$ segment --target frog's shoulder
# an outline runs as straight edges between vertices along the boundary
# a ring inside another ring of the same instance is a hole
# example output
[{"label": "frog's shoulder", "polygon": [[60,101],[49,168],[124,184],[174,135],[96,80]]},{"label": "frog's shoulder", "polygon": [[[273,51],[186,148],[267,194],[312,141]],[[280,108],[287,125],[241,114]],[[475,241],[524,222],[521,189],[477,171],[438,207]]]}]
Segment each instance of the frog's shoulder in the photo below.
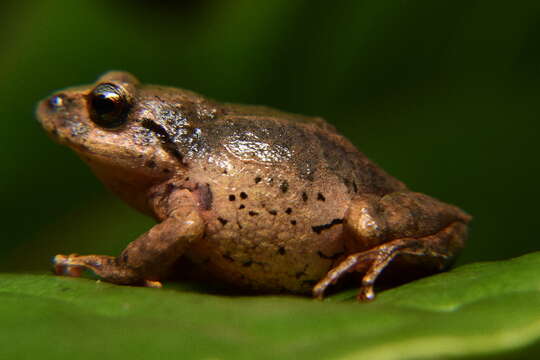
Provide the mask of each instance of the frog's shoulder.
[{"label": "frog's shoulder", "polygon": [[234,104],[224,103],[222,108],[224,117],[247,117],[255,119],[270,119],[284,121],[299,124],[311,124],[327,131],[335,133],[337,129],[320,117],[314,117],[291,113],[264,106],[258,105]]}]

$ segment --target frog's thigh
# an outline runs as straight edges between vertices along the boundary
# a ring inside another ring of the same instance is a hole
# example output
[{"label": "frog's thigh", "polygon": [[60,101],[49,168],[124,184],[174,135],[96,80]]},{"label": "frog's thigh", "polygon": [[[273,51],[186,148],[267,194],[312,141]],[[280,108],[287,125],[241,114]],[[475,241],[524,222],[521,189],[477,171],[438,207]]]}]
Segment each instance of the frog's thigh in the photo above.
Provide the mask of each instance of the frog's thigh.
[{"label": "frog's thigh", "polygon": [[189,244],[201,238],[204,232],[204,223],[197,210],[190,210],[186,209],[174,212],[170,217],[158,224],[129,244],[123,252],[117,257],[98,255],[88,255],[84,256],[74,255],[57,255],[54,259],[57,273],[77,276],[82,268],[91,270],[106,281],[119,284],[145,284],[150,286],[159,285],[152,280],[158,280],[185,251]]},{"label": "frog's thigh", "polygon": [[[466,236],[468,216],[455,207],[440,203],[436,200],[421,194],[411,193],[396,194],[380,199],[371,195],[360,198],[352,204],[351,208],[346,217],[346,222],[353,232],[369,250],[351,254],[330,271],[313,289],[313,295],[318,298],[322,298],[326,289],[347,273],[354,271],[364,272],[358,299],[363,300],[370,300],[374,298],[373,286],[375,281],[380,274],[397,255],[409,255],[410,260],[408,265],[420,267],[428,265],[437,267],[442,270],[463,246],[464,240]],[[394,223],[388,212],[389,210],[394,215],[401,210],[405,210],[405,214],[418,214],[417,219],[410,218]],[[412,235],[408,234],[410,227],[423,232]],[[396,239],[387,242],[383,241],[389,234]],[[409,226],[403,227],[403,222],[408,222]],[[426,222],[426,216],[431,218]],[[432,211],[435,207],[438,211]]]}]

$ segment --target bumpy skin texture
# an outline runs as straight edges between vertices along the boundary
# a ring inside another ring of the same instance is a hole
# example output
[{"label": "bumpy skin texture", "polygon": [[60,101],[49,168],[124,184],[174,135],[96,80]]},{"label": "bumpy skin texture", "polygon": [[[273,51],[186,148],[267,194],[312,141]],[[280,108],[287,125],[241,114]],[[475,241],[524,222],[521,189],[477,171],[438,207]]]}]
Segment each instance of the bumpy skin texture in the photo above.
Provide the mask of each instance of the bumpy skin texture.
[{"label": "bumpy skin texture", "polygon": [[[66,89],[41,102],[36,113],[44,128],[56,140],[71,147],[89,164],[99,178],[115,193],[137,209],[155,218],[159,223],[132,243],[117,258],[97,255],[57,255],[56,272],[77,276],[82,268],[89,268],[108,281],[121,284],[146,284],[152,286],[183,263],[196,272],[240,288],[264,292],[312,293],[321,298],[325,290],[349,272],[364,273],[359,299],[373,299],[373,283],[381,271],[391,263],[401,270],[439,271],[448,265],[463,246],[469,217],[459,209],[418,193],[410,192],[404,184],[389,175],[373,163],[322,119],[294,115],[263,107],[218,103],[186,90],[141,84],[130,74],[110,71],[93,85]],[[110,84],[118,90],[122,111],[107,115],[113,126],[104,126],[96,117],[96,92],[100,84]]]}]

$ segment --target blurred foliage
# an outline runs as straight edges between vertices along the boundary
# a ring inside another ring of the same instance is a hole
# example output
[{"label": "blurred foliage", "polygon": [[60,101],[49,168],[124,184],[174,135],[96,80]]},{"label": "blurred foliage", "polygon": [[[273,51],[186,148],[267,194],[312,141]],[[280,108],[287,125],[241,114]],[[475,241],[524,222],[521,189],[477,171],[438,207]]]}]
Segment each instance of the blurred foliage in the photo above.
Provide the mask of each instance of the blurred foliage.
[{"label": "blurred foliage", "polygon": [[[145,82],[188,88],[222,101],[263,104],[289,111],[325,117],[372,159],[414,189],[460,206],[474,216],[469,242],[459,262],[503,259],[540,249],[536,231],[540,193],[536,188],[540,173],[538,155],[540,76],[540,2],[531,0],[517,2],[487,1],[407,1],[373,0],[343,1],[334,3],[292,0],[254,1],[243,0],[159,1],[52,0],[32,1],[0,1],[0,148],[4,158],[0,181],[3,236],[0,242],[0,271],[48,271],[50,257],[59,252],[116,253],[153,223],[108,194],[76,155],[49,140],[34,118],[35,103],[59,88],[91,82],[108,69],[128,70]],[[378,355],[390,358],[438,354],[473,357],[491,352],[521,357],[513,348],[530,345],[538,335],[538,254],[503,264],[476,264],[383,293],[374,304],[362,306],[341,302],[321,304],[296,298],[223,298],[201,294],[178,285],[186,293],[117,287],[88,281],[32,275],[0,275],[0,353],[15,359],[16,346],[24,344],[33,354],[70,354],[82,359],[97,348],[119,355],[183,352],[188,340],[192,358],[215,355],[210,349],[248,359],[254,349],[266,349],[284,359],[298,353],[313,357]]]},{"label": "blurred foliage", "polygon": [[416,359],[536,359],[540,354],[540,278],[536,275],[540,269],[540,252],[509,261],[471,264],[382,293],[374,303],[360,304],[340,298],[331,298],[322,303],[299,297],[228,297],[205,294],[184,284],[176,286],[178,291],[123,287],[88,280],[39,275],[0,274],[0,333],[0,358],[5,359],[150,359],[172,358],[191,359],[373,359],[381,360]]},{"label": "blurred foliage", "polygon": [[48,140],[32,115],[37,101],[59,88],[92,81],[109,69],[129,70],[145,82],[185,87],[224,101],[264,104],[295,112],[326,117],[377,163],[414,189],[458,205],[474,216],[470,240],[460,262],[501,259],[539,249],[536,237],[539,164],[537,159],[538,101],[540,90],[540,2],[530,0],[512,4],[489,1],[346,1],[330,6],[322,2],[274,0],[270,2],[232,1],[76,1],[2,1],[0,18],[0,111],[3,117],[0,146],[4,155],[1,183],[3,235],[0,245],[0,268],[12,270],[44,269],[47,260],[58,251],[117,251],[152,223],[109,196],[76,155]]},{"label": "blurred foliage", "polygon": [[[119,229],[134,229],[141,232],[150,224],[107,194],[82,163],[66,149],[53,144],[35,122],[33,112],[36,102],[58,88],[94,81],[98,75],[110,69],[129,70],[144,81],[189,88],[220,100],[264,104],[295,112],[324,116],[380,165],[415,189],[459,205],[474,216],[470,241],[460,261],[498,259],[539,249],[535,233],[539,192],[535,189],[539,173],[536,138],[538,131],[538,97],[540,90],[540,3],[526,0],[510,6],[504,2],[472,1],[439,2],[425,1],[346,1],[329,7],[326,3],[278,0],[270,2],[226,1],[147,2],[143,1],[77,1],[3,1],[0,19],[0,112],[4,120],[0,144],[4,158],[0,187],[3,204],[3,237],[0,246],[0,268],[26,269],[36,260],[34,268],[44,268],[41,259],[61,249],[49,247],[50,233],[66,252],[93,247],[95,252],[120,248],[134,236],[133,230],[123,236]],[[80,234],[89,244],[73,241],[78,229],[87,225],[97,233]],[[40,259],[25,258],[30,248]],[[110,218],[95,215],[108,213]]]}]

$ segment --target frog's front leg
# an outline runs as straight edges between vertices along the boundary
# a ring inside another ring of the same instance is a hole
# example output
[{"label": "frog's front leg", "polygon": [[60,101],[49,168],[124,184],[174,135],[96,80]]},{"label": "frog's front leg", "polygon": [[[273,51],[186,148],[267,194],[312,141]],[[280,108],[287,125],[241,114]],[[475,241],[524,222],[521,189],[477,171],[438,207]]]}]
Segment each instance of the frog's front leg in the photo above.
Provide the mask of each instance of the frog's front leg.
[{"label": "frog's front leg", "polygon": [[158,280],[168,271],[173,264],[185,251],[189,245],[203,236],[204,230],[204,223],[196,208],[188,206],[172,211],[166,219],[149,230],[127,246],[125,250],[117,257],[101,255],[57,255],[54,260],[56,273],[60,275],[79,276],[82,269],[89,269],[106,281],[118,284],[129,284],[153,286],[160,286]]},{"label": "frog's front leg", "polygon": [[401,271],[406,271],[412,267],[423,268],[439,271],[446,267],[463,247],[467,232],[466,223],[470,220],[469,216],[456,207],[441,202],[423,194],[410,192],[397,192],[381,197],[373,195],[360,195],[353,200],[345,218],[345,228],[348,234],[355,239],[359,247],[367,250],[349,255],[328,273],[313,289],[314,298],[323,298],[325,290],[349,272],[363,272],[358,300],[372,300],[375,296],[373,288],[375,281],[380,274],[396,257],[400,258]]}]

